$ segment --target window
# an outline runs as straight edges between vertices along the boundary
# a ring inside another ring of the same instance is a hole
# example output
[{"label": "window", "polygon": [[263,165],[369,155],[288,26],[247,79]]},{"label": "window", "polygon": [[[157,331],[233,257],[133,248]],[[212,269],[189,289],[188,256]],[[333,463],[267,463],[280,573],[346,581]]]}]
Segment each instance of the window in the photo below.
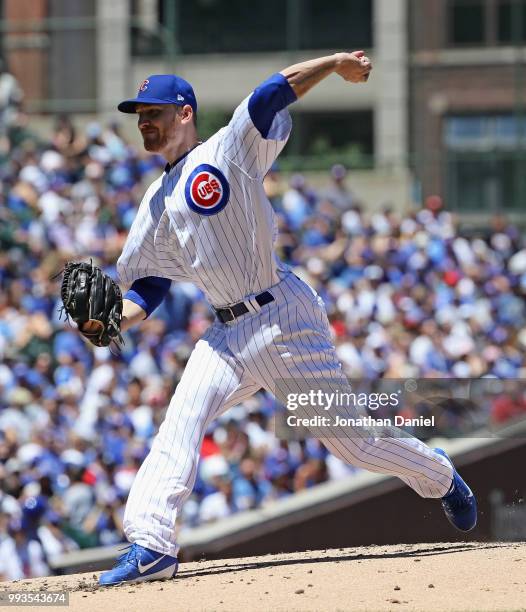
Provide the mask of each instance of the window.
[{"label": "window", "polygon": [[[163,25],[174,28],[179,49],[185,54],[270,52],[291,49],[332,49],[347,48],[351,44],[355,48],[372,46],[372,0],[266,0],[262,2],[249,2],[245,0],[194,0],[187,2],[172,0],[158,0],[160,20]],[[173,21],[168,25],[167,20]]]},{"label": "window", "polygon": [[518,156],[509,153],[496,155],[482,154],[462,154],[450,153],[448,157],[447,172],[447,199],[452,209],[467,211],[481,212],[486,211],[490,212],[522,210],[526,189],[521,170],[523,163]]},{"label": "window", "polygon": [[447,120],[445,132],[445,138],[448,148],[453,149],[460,149],[464,147],[476,146],[483,140],[487,131],[487,122],[484,117],[473,116],[471,117],[452,117]]},{"label": "window", "polygon": [[336,150],[343,150],[350,146],[358,146],[364,154],[372,155],[373,145],[373,115],[372,111],[339,112],[332,111],[328,112],[303,112],[297,113],[299,120],[298,130],[296,135],[300,141],[299,149],[302,153],[314,155]]},{"label": "window", "polygon": [[[181,52],[188,54],[272,51],[287,49],[286,11],[287,3],[280,0],[267,0],[263,2],[248,2],[244,0],[193,0],[189,2],[177,2],[174,12],[176,33],[176,38]],[[166,25],[165,2],[161,2],[161,22]]]},{"label": "window", "polygon": [[333,111],[327,112],[293,111],[293,128],[290,139],[280,158],[280,166],[284,169],[296,171],[329,169],[334,163],[342,163],[348,167],[361,168],[369,168],[373,166],[373,111]]},{"label": "window", "polygon": [[372,46],[372,0],[315,0],[301,0],[301,11],[299,16],[300,36],[300,48],[305,49],[347,49],[351,43],[354,48],[368,48]]},{"label": "window", "polygon": [[132,57],[146,57],[151,56],[156,57],[164,55],[168,52],[167,46],[160,33],[147,30],[135,25],[132,25],[130,30],[131,50]]},{"label": "window", "polygon": [[526,184],[524,173],[524,154],[526,150],[526,118],[508,114],[497,115],[452,116],[445,119],[444,132],[444,140],[447,151],[447,188],[448,200],[452,207],[466,211],[481,211],[518,210],[523,204],[526,194]]},{"label": "window", "polygon": [[444,133],[445,144],[449,150],[466,151],[492,151],[496,149],[514,149],[521,145],[526,148],[526,117],[523,116],[519,118],[510,114],[504,115],[481,115],[451,116],[446,121]]},{"label": "window", "polygon": [[515,42],[526,42],[526,0],[501,0],[498,5],[497,20],[497,35],[499,43],[512,44]]},{"label": "window", "polygon": [[486,6],[484,0],[450,0],[449,7],[449,26],[450,42],[455,45],[479,45],[484,44],[486,39],[485,16],[485,10]]}]

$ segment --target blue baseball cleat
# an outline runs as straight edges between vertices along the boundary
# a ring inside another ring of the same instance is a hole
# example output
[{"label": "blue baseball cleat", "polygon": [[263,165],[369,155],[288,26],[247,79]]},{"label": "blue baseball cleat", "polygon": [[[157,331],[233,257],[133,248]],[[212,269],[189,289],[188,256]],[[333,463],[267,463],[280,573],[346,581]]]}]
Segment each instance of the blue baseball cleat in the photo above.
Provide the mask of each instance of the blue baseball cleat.
[{"label": "blue baseball cleat", "polygon": [[448,519],[453,526],[462,531],[470,531],[476,526],[477,518],[477,505],[475,497],[471,490],[455,469],[453,463],[445,451],[439,448],[433,450],[447,459],[452,466],[454,471],[452,484],[450,490],[442,499],[442,506]]},{"label": "blue baseball cleat", "polygon": [[174,577],[178,568],[178,562],[177,558],[148,549],[137,544],[131,544],[127,551],[118,558],[116,564],[112,569],[102,573],[99,578],[99,585],[106,586],[114,585],[126,582],[136,582],[161,579]]}]

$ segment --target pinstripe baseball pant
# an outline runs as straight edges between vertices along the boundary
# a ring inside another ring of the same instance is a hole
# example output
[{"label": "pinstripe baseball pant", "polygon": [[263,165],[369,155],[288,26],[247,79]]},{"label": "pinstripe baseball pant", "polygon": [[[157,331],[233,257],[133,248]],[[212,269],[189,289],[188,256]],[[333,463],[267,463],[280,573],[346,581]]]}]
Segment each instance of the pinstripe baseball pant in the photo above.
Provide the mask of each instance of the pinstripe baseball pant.
[{"label": "pinstripe baseball pant", "polygon": [[[329,326],[322,302],[313,290],[290,272],[285,278],[270,289],[276,300],[225,325],[216,321],[196,344],[149,454],[137,474],[127,502],[124,519],[124,532],[129,541],[172,556],[177,554],[175,523],[182,506],[194,485],[202,440],[208,424],[224,411],[246,399],[262,388],[274,391],[276,380],[285,378],[298,380],[339,379],[343,376],[330,336]],[[423,497],[439,498],[446,494],[452,482],[452,468],[446,460],[414,437],[377,437],[360,434],[344,436],[321,438],[329,451],[347,463],[375,472],[397,476]]]}]

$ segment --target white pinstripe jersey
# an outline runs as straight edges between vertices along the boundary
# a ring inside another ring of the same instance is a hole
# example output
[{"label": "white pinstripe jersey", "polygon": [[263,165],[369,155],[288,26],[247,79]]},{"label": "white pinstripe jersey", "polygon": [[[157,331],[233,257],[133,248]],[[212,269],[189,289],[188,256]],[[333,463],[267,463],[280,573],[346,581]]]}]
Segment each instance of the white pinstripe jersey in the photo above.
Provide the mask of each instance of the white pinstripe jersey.
[{"label": "white pinstripe jersey", "polygon": [[[147,276],[157,276],[179,281],[192,281],[202,290],[211,304],[218,307],[234,304],[251,294],[258,293],[279,282],[287,268],[274,252],[273,244],[277,234],[275,215],[263,189],[262,180],[288,139],[291,128],[291,118],[286,108],[275,115],[267,138],[263,138],[248,114],[248,96],[236,110],[229,124],[193,150],[150,185],[141,203],[117,266],[121,281],[126,284]],[[217,199],[218,205],[208,205]]]}]

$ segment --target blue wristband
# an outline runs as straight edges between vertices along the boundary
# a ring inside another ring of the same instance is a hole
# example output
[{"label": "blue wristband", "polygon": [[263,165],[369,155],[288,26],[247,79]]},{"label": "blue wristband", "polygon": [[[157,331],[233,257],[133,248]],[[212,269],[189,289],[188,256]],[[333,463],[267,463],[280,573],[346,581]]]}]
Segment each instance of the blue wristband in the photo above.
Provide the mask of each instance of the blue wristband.
[{"label": "blue wristband", "polygon": [[171,284],[170,279],[152,276],[139,279],[133,283],[129,290],[125,293],[124,298],[129,300],[137,304],[146,312],[148,316],[159,306],[169,291]]}]

